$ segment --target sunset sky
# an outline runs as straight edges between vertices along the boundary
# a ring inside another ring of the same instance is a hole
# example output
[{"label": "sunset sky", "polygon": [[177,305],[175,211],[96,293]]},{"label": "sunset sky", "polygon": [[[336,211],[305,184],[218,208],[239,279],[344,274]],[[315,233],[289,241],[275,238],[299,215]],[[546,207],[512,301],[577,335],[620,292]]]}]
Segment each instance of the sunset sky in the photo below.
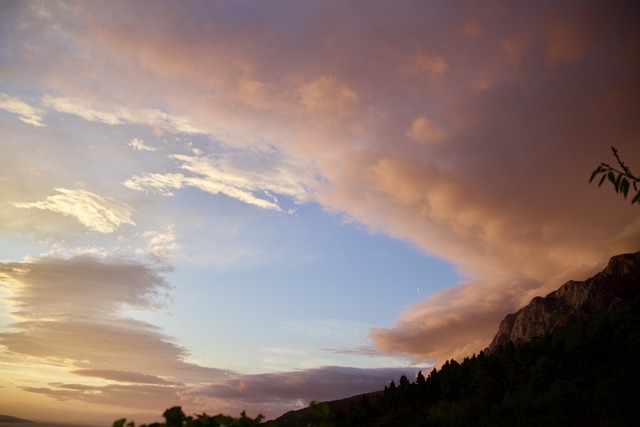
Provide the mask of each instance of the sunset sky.
[{"label": "sunset sky", "polygon": [[404,373],[410,377],[452,357],[460,359],[486,348],[504,316],[571,279],[582,280],[604,267],[610,255],[640,250],[640,211],[610,188],[587,183],[599,162],[615,162],[609,147],[616,146],[633,171],[640,171],[640,28],[637,1],[347,1],[343,0],[73,1],[0,1],[0,9],[0,413],[36,420],[109,425],[120,416],[142,422],[155,421],[166,407],[180,405],[189,413],[263,414],[270,418],[319,400],[335,399],[380,389]]}]

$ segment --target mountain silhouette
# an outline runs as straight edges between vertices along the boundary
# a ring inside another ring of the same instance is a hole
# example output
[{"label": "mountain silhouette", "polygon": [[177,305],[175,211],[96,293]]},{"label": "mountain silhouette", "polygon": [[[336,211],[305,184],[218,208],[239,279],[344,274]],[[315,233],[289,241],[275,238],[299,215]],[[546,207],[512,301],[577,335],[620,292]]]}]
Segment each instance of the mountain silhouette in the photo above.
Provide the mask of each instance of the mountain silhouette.
[{"label": "mountain silhouette", "polygon": [[536,297],[528,305],[504,318],[490,346],[485,350],[462,361],[449,360],[439,369],[434,369],[425,377],[421,372],[413,382],[403,376],[382,391],[324,403],[324,415],[310,408],[289,412],[276,419],[262,424],[269,427],[347,426],[351,427],[380,426],[566,426],[635,426],[640,418],[640,326],[640,252],[613,256],[604,270],[585,281],[570,281],[544,297]]}]

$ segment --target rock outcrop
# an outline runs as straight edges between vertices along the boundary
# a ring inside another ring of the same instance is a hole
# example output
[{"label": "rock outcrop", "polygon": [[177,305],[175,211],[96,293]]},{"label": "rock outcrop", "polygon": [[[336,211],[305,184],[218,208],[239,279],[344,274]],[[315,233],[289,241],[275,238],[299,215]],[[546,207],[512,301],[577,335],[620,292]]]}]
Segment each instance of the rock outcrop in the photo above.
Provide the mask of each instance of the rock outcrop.
[{"label": "rock outcrop", "polygon": [[583,282],[569,281],[553,292],[544,297],[536,297],[526,306],[515,313],[507,315],[501,322],[498,332],[490,345],[485,351],[489,353],[507,342],[517,345],[574,321],[587,318],[601,312],[610,312],[622,306],[628,301],[640,295],[640,251],[632,254],[619,255],[611,258],[607,267],[601,272]]}]

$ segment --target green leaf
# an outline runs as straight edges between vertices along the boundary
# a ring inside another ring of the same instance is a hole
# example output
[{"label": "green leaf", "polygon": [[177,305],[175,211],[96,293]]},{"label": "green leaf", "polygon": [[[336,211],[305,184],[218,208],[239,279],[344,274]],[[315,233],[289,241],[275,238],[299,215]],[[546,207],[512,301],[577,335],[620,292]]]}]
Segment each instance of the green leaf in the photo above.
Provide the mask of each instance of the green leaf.
[{"label": "green leaf", "polygon": [[633,204],[637,202],[640,203],[640,193],[639,191],[631,202],[631,204]]},{"label": "green leaf", "polygon": [[630,185],[628,180],[625,178],[623,178],[620,183],[620,190],[623,194],[625,199],[627,198]]},{"label": "green leaf", "polygon": [[607,175],[603,175],[599,183],[599,186],[600,188],[607,177]]},{"label": "green leaf", "polygon": [[124,427],[124,426],[126,422],[126,418],[121,418],[123,419],[119,419],[113,422],[112,427]]},{"label": "green leaf", "polygon": [[616,193],[617,191],[616,178],[615,174],[611,171],[607,174],[607,176],[609,180],[614,186],[616,189]]},{"label": "green leaf", "polygon": [[623,176],[620,172],[617,177],[615,183],[616,191],[619,192],[621,191],[621,184]]},{"label": "green leaf", "polygon": [[594,179],[602,170],[602,166],[598,166],[592,173],[591,177],[590,178],[589,183],[591,183]]}]

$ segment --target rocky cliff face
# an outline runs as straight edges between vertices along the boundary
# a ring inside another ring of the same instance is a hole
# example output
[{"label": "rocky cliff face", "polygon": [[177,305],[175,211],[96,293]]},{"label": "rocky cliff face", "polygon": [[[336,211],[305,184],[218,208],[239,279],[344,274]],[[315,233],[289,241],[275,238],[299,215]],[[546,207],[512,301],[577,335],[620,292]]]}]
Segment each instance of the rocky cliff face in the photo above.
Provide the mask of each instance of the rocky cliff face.
[{"label": "rocky cliff face", "polygon": [[544,297],[536,297],[526,306],[515,313],[507,315],[500,324],[498,332],[486,352],[490,353],[497,348],[509,341],[517,345],[557,328],[564,326],[573,321],[586,318],[601,312],[614,310],[623,305],[630,299],[640,295],[640,251],[633,254],[626,254],[613,257],[606,268],[601,272],[583,282],[569,281],[553,292]]}]

